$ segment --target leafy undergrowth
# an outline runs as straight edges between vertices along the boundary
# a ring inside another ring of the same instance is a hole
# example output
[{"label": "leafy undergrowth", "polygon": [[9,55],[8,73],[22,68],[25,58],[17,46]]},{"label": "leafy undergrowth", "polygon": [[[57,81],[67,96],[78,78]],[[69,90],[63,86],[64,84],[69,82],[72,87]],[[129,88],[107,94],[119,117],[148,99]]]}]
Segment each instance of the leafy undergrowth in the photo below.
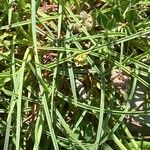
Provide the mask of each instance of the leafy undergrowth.
[{"label": "leafy undergrowth", "polygon": [[0,147],[5,150],[9,149],[56,149],[72,149],[94,150],[102,149],[109,150],[116,149],[125,150],[150,149],[149,139],[150,123],[149,97],[150,81],[148,77],[150,70],[150,4],[149,0],[101,0],[87,0],[83,1],[79,0],[55,0],[52,2],[45,0],[42,1],[38,0],[20,0],[16,1],[10,0],[0,0],[1,3],[0,8]]}]

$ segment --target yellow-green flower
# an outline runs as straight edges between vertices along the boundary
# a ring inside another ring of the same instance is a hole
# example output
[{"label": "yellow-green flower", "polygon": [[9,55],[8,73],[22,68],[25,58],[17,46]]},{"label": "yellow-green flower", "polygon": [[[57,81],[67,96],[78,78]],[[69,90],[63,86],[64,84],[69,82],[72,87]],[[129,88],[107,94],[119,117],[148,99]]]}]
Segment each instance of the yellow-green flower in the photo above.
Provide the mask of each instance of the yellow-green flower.
[{"label": "yellow-green flower", "polygon": [[82,66],[87,65],[87,54],[81,54],[77,55],[77,56],[73,58],[73,60],[76,66]]}]

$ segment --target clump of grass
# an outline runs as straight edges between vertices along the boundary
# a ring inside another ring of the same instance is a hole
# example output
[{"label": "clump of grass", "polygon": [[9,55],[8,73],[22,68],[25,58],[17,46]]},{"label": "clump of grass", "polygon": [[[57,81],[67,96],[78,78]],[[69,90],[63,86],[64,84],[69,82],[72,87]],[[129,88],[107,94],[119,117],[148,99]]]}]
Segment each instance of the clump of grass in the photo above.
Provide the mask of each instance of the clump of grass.
[{"label": "clump of grass", "polygon": [[[131,150],[129,149],[149,149],[150,145],[145,141],[149,136],[144,134],[149,128],[150,123],[149,116],[149,93],[150,85],[148,76],[149,76],[150,43],[149,39],[150,29],[149,9],[150,5],[147,0],[141,1],[113,1],[109,0],[97,1],[78,1],[74,0],[66,1],[61,0],[49,1],[37,1],[33,0],[29,1],[22,0],[16,1],[1,0],[0,11],[0,93],[1,97],[0,102],[0,146],[6,150],[9,149],[81,149],[85,150],[112,149]],[[113,75],[113,70],[117,70],[117,74]]]}]

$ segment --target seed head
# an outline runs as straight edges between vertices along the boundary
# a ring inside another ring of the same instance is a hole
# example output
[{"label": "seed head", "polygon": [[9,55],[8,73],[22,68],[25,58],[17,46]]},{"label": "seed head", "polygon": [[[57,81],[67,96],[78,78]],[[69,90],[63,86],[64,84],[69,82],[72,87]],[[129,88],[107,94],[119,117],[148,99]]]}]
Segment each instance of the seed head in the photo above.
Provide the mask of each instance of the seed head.
[{"label": "seed head", "polygon": [[121,70],[117,69],[113,69],[111,72],[111,80],[114,87],[117,93],[121,94],[119,95],[124,95],[126,90],[128,90],[130,81],[130,77]]}]

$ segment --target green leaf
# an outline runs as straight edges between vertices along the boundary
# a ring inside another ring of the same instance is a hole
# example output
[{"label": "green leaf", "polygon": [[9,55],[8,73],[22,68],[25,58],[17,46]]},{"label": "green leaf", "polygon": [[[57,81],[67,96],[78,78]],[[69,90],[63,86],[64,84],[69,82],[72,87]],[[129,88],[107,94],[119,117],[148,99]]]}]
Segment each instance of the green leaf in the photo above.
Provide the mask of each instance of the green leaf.
[{"label": "green leaf", "polygon": [[97,20],[101,27],[106,28],[107,26],[108,21],[108,17],[104,14],[100,13],[98,16]]},{"label": "green leaf", "polygon": [[94,129],[94,125],[93,127],[92,123],[90,123],[86,125],[85,130],[85,137],[86,141],[90,142],[95,135]]},{"label": "green leaf", "polygon": [[131,23],[136,21],[137,22],[138,22],[137,18],[138,20],[137,12],[136,11],[132,9],[133,10],[129,10],[126,14],[125,17],[127,22]]},{"label": "green leaf", "polygon": [[116,21],[113,19],[111,19],[107,22],[106,27],[109,31],[110,30],[114,28],[116,24]]},{"label": "green leaf", "polygon": [[117,7],[113,9],[113,16],[115,20],[116,18],[116,21],[121,22],[125,21],[124,20],[121,8]]}]

